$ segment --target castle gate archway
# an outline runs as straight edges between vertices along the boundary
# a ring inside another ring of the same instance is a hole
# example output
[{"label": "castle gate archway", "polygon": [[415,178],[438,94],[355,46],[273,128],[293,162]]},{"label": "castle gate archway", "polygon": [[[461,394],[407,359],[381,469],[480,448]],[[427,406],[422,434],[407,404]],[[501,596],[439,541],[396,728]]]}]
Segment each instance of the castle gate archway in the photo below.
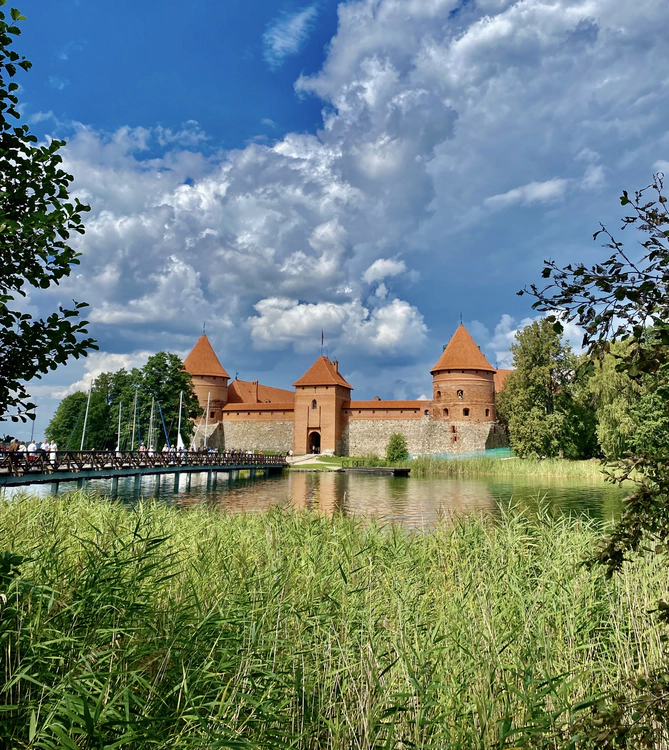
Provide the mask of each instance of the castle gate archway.
[{"label": "castle gate archway", "polygon": [[321,437],[320,432],[314,431],[309,433],[308,440],[309,452],[316,454],[320,453],[321,447]]}]

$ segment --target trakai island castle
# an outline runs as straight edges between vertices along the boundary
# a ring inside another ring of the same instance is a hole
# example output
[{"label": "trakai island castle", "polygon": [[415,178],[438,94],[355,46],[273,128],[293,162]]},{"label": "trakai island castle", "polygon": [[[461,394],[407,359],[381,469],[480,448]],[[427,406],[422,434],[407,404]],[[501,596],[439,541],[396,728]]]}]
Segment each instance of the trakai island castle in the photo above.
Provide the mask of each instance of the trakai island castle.
[{"label": "trakai island castle", "polygon": [[410,455],[422,455],[481,451],[506,445],[506,435],[496,421],[495,396],[510,370],[495,370],[486,359],[464,326],[460,325],[431,371],[433,378],[433,400],[352,400],[353,388],[339,372],[338,362],[321,355],[294,384],[294,391],[265,386],[256,381],[232,380],[219,361],[206,335],[202,335],[184,362],[184,368],[191,376],[200,405],[209,412],[196,426],[195,443],[200,446],[206,441],[207,446],[229,450],[292,451],[296,454],[328,452],[340,455],[383,455],[391,434],[402,433],[406,438]]}]

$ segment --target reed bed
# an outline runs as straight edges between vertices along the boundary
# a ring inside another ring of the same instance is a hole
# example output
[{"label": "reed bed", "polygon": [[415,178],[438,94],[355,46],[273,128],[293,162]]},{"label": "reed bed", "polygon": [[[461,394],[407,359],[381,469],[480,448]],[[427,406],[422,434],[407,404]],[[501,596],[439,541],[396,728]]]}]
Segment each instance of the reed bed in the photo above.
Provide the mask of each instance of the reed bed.
[{"label": "reed bed", "polygon": [[503,459],[482,456],[459,459],[445,459],[417,458],[401,464],[411,468],[414,475],[471,476],[506,476],[536,478],[555,478],[594,481],[605,481],[605,476],[602,470],[602,463],[597,460],[576,461],[563,459],[556,459],[507,458]]},{"label": "reed bed", "polygon": [[56,498],[17,497],[0,501],[0,550],[25,558],[0,557],[0,748],[285,748],[316,749],[537,747],[572,718],[575,704],[612,690],[631,673],[649,671],[661,661],[661,644],[647,614],[661,594],[667,576],[658,562],[640,562],[612,581],[579,565],[601,531],[589,520],[510,515],[497,522],[480,518],[452,519],[425,533],[410,533],[400,527],[280,509],[252,516],[226,515],[207,507],[186,511],[148,501],[131,508],[79,492]]}]

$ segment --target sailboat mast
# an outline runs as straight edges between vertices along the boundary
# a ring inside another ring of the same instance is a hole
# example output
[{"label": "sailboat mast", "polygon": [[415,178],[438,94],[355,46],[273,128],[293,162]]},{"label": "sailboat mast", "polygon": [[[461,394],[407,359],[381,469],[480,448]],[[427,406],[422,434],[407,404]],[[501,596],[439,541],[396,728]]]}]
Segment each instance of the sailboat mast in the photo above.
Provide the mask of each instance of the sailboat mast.
[{"label": "sailboat mast", "polygon": [[84,442],[86,430],[87,422],[89,411],[90,401],[91,397],[92,385],[89,388],[89,392],[87,400],[84,423],[82,433],[80,451],[83,451],[84,447]]},{"label": "sailboat mast", "polygon": [[136,426],[137,399],[137,390],[136,392],[134,404],[133,419],[132,433],[130,451],[132,452],[134,449],[135,430]]},{"label": "sailboat mast", "polygon": [[181,425],[182,413],[183,395],[183,391],[180,391],[179,413],[178,420],[177,445],[181,440]]},{"label": "sailboat mast", "polygon": [[154,410],[155,400],[153,397],[152,400],[150,416],[149,433],[148,437],[149,449],[152,449],[154,445]]},{"label": "sailboat mast", "polygon": [[205,431],[203,447],[206,448],[208,439],[208,423],[210,404],[210,392],[208,392],[207,407],[205,418]]}]

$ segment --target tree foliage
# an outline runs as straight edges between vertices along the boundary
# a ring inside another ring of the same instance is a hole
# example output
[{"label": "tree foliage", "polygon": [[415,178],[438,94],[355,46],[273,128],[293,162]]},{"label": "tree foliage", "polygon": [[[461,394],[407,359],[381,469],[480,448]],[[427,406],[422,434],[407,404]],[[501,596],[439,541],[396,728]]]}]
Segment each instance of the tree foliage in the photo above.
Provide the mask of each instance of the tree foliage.
[{"label": "tree foliage", "polygon": [[[619,387],[624,401],[608,397],[612,421],[626,425],[623,443],[611,446],[610,479],[616,482],[632,480],[637,487],[627,499],[619,521],[593,554],[593,561],[605,565],[610,576],[628,560],[650,552],[669,557],[669,214],[663,188],[663,174],[657,174],[649,185],[631,195],[626,191],[621,195],[621,205],[630,211],[622,220],[622,231],[636,227],[643,235],[638,247],[629,251],[603,224],[593,237],[605,239],[604,246],[610,253],[606,259],[591,266],[580,263],[560,267],[555,261],[546,261],[542,276],[549,281],[542,289],[534,285],[522,292],[535,296],[534,308],[546,312],[558,332],[564,321],[574,321],[584,330],[584,344],[591,358],[609,372],[609,392]],[[598,710],[595,718],[600,728],[607,723],[607,711],[614,716],[609,746],[659,747],[667,738],[669,707],[669,666],[642,680],[631,681],[636,693],[626,697],[627,710]],[[661,622],[669,623],[669,604],[661,600],[656,611]]]},{"label": "tree foliage", "polygon": [[[165,352],[151,356],[142,368],[134,368],[129,373],[125,369],[100,374],[92,383],[84,449],[113,449],[118,441],[119,405],[121,418],[121,434],[120,449],[138,449],[141,442],[160,450],[167,440],[165,429],[171,445],[176,443],[178,426],[180,393],[183,392],[183,407],[181,425],[182,438],[187,445],[194,430],[190,419],[198,416],[201,411],[193,389],[191,376],[183,370],[183,363],[177,355]],[[87,394],[78,392],[63,399],[46,430],[47,438],[56,440],[61,449],[80,449]],[[149,435],[152,403],[154,407],[153,432]],[[133,440],[133,422],[135,427]]]},{"label": "tree foliage", "polygon": [[72,232],[83,234],[82,213],[91,209],[76,198],[70,201],[68,190],[73,177],[61,168],[62,158],[58,152],[65,142],[56,140],[40,145],[26,124],[19,124],[17,84],[13,79],[19,68],[28,71],[32,64],[11,48],[13,38],[21,33],[17,22],[25,20],[16,9],[11,9],[9,21],[0,10],[0,418],[25,419],[34,405],[29,402],[25,382],[52,370],[72,357],[77,358],[96,346],[92,338],[85,338],[87,322],[77,318],[85,303],[74,302],[71,308],[60,307],[44,319],[35,319],[23,310],[18,298],[27,296],[27,286],[45,290],[70,274],[73,266],[79,263],[78,254],[68,245]]},{"label": "tree foliage", "polygon": [[409,456],[406,438],[402,433],[393,433],[390,437],[386,449],[386,459],[390,462],[394,463],[406,460]]},{"label": "tree foliage", "polygon": [[589,457],[596,449],[594,417],[588,401],[588,393],[579,376],[578,358],[549,321],[543,319],[532,323],[516,334],[516,342],[511,346],[514,370],[507,378],[497,400],[497,409],[500,421],[508,426],[511,447],[518,456],[554,457],[560,455],[568,457]]}]

